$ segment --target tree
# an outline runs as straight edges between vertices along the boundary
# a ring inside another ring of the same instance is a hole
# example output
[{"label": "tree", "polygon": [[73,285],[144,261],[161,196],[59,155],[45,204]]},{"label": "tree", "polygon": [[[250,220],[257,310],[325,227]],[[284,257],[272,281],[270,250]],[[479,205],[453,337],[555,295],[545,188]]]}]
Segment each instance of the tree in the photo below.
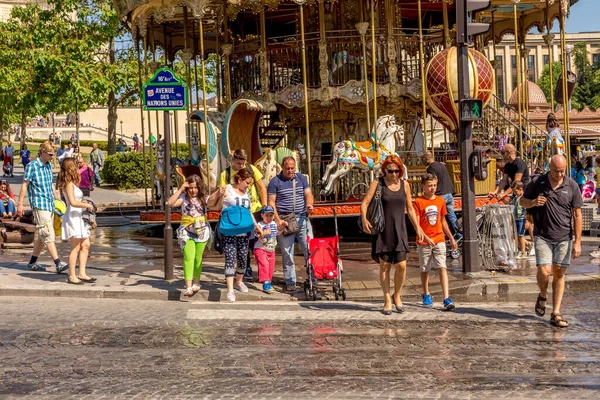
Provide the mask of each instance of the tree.
[{"label": "tree", "polygon": [[[550,83],[550,64],[546,64],[539,78],[537,83],[544,93],[549,103],[551,98]],[[562,68],[561,63],[555,62],[551,64],[552,66],[552,76],[553,80],[552,85],[552,91],[554,91],[561,73]],[[555,104],[551,105],[554,109]]]}]

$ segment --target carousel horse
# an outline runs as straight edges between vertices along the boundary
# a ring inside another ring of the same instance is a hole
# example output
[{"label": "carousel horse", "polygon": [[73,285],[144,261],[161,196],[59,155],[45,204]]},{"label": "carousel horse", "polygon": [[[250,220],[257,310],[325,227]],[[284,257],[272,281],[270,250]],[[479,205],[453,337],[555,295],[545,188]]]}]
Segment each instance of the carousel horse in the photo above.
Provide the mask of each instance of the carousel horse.
[{"label": "carousel horse", "polygon": [[275,149],[271,148],[266,149],[262,157],[257,160],[254,164],[263,175],[263,181],[267,187],[271,179],[281,172],[282,169],[281,164],[283,158],[290,156],[296,160],[296,164],[299,165],[299,155],[297,151],[294,151],[284,147],[279,147]]},{"label": "carousel horse", "polygon": [[352,140],[347,140],[337,143],[333,150],[333,160],[327,167],[324,175],[317,185],[322,185],[321,195],[328,195],[332,193],[335,187],[334,183],[355,168],[368,171],[377,172],[381,167],[382,161],[388,156],[395,153],[397,146],[403,143],[403,132],[396,124],[394,116],[389,115],[379,117],[376,125],[372,130],[370,141],[356,142]]}]

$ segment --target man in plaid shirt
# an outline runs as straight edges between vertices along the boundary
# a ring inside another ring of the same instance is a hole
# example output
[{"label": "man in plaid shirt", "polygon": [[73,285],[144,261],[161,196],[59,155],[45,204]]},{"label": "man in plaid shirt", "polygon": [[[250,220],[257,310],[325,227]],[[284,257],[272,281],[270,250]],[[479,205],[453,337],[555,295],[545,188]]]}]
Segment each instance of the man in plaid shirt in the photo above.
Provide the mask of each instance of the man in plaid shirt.
[{"label": "man in plaid shirt", "polygon": [[56,269],[56,273],[60,273],[64,271],[68,268],[68,264],[60,261],[55,244],[55,237],[53,225],[54,207],[54,192],[52,186],[52,182],[53,178],[51,161],[55,153],[54,146],[51,142],[47,141],[40,146],[39,155],[37,159],[27,165],[17,207],[17,214],[22,217],[24,213],[23,205],[26,193],[29,197],[30,203],[36,224],[37,237],[35,241],[32,256],[28,265],[28,268],[33,271],[44,271],[47,269],[36,262],[45,244],[54,261]]}]

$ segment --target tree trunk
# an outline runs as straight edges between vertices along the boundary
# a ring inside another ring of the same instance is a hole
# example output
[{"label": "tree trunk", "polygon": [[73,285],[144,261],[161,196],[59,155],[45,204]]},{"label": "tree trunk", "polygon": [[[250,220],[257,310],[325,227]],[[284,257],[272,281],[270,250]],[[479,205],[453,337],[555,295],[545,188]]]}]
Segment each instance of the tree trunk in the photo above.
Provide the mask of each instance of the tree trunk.
[{"label": "tree trunk", "polygon": [[117,120],[118,116],[117,112],[118,104],[114,91],[110,91],[108,98],[108,102],[107,106],[108,110],[108,154],[111,155],[116,153],[116,140]]},{"label": "tree trunk", "polygon": [[[108,154],[111,155],[116,153],[116,124],[118,116],[117,113],[118,102],[117,101],[114,90],[110,90],[108,97],[108,102],[107,106],[108,108]],[[114,37],[109,41],[109,61],[111,65],[115,63]]]}]

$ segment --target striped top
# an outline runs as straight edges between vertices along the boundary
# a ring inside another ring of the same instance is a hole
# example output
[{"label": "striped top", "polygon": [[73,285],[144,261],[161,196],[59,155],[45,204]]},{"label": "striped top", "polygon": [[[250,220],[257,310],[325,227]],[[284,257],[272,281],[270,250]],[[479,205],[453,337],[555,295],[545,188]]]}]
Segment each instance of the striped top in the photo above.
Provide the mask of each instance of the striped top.
[{"label": "striped top", "polygon": [[[281,173],[271,179],[267,191],[268,195],[276,195],[276,203],[275,203],[278,215],[283,216],[294,212],[293,201],[293,182],[294,178],[290,179],[285,179]],[[295,174],[296,184],[296,200],[295,214],[298,216],[306,215],[306,205],[304,192],[306,189],[310,189],[307,178],[303,174],[297,173]]]},{"label": "striped top", "polygon": [[23,180],[29,182],[27,189],[27,191],[32,209],[36,209],[48,211],[54,211],[54,195],[52,185],[53,181],[52,166],[50,162],[43,164],[41,159],[39,156],[36,160],[28,164],[26,168]]}]

